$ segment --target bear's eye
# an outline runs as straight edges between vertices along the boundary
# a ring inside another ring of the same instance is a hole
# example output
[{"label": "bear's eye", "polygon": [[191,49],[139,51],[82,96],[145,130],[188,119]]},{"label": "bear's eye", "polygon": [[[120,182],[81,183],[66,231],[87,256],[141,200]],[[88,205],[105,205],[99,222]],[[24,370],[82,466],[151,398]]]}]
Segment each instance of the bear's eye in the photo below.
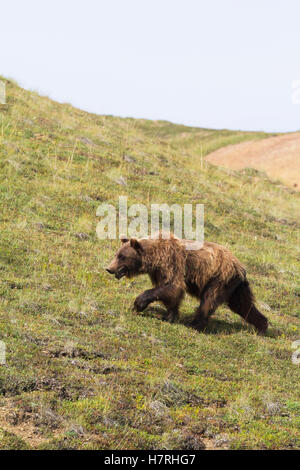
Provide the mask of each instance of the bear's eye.
[{"label": "bear's eye", "polygon": [[125,256],[121,254],[119,255],[118,256],[119,260],[122,260],[120,261],[125,260]]}]

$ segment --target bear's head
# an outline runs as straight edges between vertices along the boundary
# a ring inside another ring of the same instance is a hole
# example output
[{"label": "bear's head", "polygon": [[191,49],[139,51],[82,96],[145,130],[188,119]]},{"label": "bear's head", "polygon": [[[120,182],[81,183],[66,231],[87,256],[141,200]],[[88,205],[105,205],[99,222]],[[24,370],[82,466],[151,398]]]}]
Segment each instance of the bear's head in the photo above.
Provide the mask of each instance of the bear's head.
[{"label": "bear's head", "polygon": [[142,266],[142,258],[143,248],[140,242],[136,239],[132,238],[131,239],[125,238],[121,239],[122,244],[108,267],[106,268],[107,272],[113,275],[118,279],[122,278],[124,276],[129,277],[129,278],[140,273]]}]

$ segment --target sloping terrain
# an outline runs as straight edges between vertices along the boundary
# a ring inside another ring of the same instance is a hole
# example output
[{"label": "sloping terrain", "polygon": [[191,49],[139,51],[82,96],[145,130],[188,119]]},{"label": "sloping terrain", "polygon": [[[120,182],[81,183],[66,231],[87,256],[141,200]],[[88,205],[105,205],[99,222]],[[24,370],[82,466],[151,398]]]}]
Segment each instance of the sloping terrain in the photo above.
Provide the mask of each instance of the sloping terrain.
[{"label": "sloping terrain", "polygon": [[[292,362],[292,342],[300,339],[299,282],[299,194],[253,170],[235,171],[214,167],[205,161],[206,154],[226,145],[265,138],[264,134],[199,129],[159,122],[92,115],[22,89],[7,80],[7,105],[0,107],[0,340],[6,344],[6,365],[0,365],[0,449],[69,449],[172,449],[225,448],[288,449],[300,447],[300,401],[299,390],[300,366]],[[162,306],[153,306],[140,315],[133,315],[131,308],[135,296],[150,285],[146,277],[116,281],[103,270],[118,246],[118,241],[100,241],[96,235],[96,209],[102,201],[117,205],[119,195],[128,195],[129,203],[205,203],[205,239],[227,245],[246,266],[260,307],[271,321],[267,336],[259,336],[226,308],[220,308],[204,334],[185,326],[196,305],[189,297],[184,301],[180,322],[171,324],[162,321]]]},{"label": "sloping terrain", "polygon": [[253,168],[265,172],[271,178],[275,180],[279,180],[297,190],[300,190],[300,133],[292,133],[268,138],[258,141],[245,142],[234,145],[230,145],[213,152],[207,155],[206,159],[213,164],[234,169]]}]

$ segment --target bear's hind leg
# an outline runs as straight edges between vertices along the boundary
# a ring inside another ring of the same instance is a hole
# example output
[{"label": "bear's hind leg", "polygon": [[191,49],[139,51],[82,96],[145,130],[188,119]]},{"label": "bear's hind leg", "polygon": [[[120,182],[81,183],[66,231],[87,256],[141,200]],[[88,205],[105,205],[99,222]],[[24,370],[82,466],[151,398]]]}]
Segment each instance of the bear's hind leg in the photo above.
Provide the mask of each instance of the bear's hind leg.
[{"label": "bear's hind leg", "polygon": [[240,315],[244,320],[250,324],[255,326],[259,333],[265,333],[268,327],[268,321],[266,317],[255,307],[254,302],[254,296],[247,280],[239,285],[229,298],[228,303],[229,308],[234,312]]}]

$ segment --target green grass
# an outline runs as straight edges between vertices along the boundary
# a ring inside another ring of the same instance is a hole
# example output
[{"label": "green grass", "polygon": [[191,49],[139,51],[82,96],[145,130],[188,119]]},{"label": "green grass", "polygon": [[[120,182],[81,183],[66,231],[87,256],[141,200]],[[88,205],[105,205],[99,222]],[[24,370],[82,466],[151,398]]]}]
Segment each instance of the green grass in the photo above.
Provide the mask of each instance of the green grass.
[{"label": "green grass", "polygon": [[[284,449],[300,447],[300,366],[292,363],[292,341],[299,339],[299,260],[299,194],[253,170],[238,172],[219,169],[206,163],[204,157],[208,152],[228,144],[267,137],[263,134],[191,128],[168,123],[93,115],[24,90],[7,80],[7,104],[0,107],[0,280],[0,339],[7,344],[7,365],[0,368],[0,448],[71,449],[189,449],[222,447],[227,448]],[[135,296],[150,285],[147,277],[116,281],[103,270],[115,251],[119,242],[98,240],[96,233],[96,208],[103,201],[117,205],[119,195],[127,195],[130,203],[205,203],[205,238],[226,245],[246,266],[260,307],[270,320],[268,336],[260,337],[238,317],[225,308],[219,308],[206,333],[199,333],[184,325],[185,318],[192,314],[196,302],[187,297],[182,308],[181,321],[172,325],[162,321],[162,307],[155,305],[139,315],[133,314],[131,308]],[[115,183],[121,176],[126,180],[126,187]],[[127,162],[124,155],[130,155],[135,161]]]}]

